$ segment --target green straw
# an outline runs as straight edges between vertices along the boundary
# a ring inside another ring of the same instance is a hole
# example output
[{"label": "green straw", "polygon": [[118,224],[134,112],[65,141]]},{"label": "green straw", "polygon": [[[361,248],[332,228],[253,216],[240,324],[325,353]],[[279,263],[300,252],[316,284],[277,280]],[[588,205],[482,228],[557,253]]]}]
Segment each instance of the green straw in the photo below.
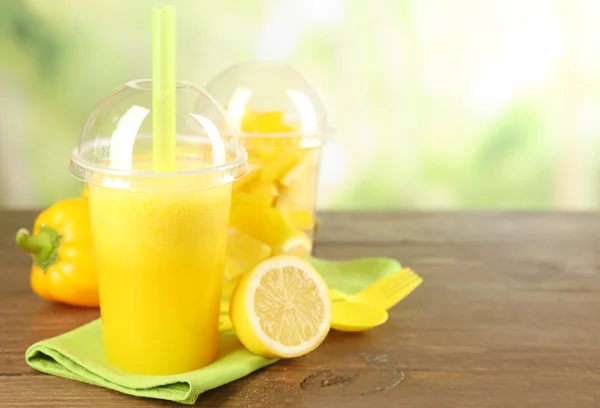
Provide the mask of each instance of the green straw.
[{"label": "green straw", "polygon": [[153,104],[153,167],[155,172],[166,172],[175,170],[176,141],[176,85],[175,52],[175,8],[171,6],[154,6],[153,10],[152,45],[152,76],[153,84],[152,88]]}]

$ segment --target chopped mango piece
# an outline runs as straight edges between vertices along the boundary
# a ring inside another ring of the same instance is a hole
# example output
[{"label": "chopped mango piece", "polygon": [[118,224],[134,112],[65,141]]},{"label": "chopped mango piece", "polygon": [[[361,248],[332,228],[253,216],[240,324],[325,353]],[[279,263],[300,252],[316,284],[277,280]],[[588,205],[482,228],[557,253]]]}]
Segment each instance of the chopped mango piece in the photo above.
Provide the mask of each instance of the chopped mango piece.
[{"label": "chopped mango piece", "polygon": [[283,136],[276,135],[272,136],[250,136],[243,139],[243,144],[246,149],[250,151],[261,151],[264,153],[272,153],[276,150],[289,149],[299,150],[302,148],[303,140],[303,136]]},{"label": "chopped mango piece", "polygon": [[255,206],[260,207],[271,207],[273,204],[273,197],[262,197],[251,194],[246,191],[242,190],[232,192],[232,207],[238,206],[238,203],[244,203]]},{"label": "chopped mango piece", "polygon": [[269,203],[271,206],[274,200],[278,195],[278,189],[274,183],[267,183],[256,180],[249,184],[244,190],[247,193],[252,196],[253,202],[260,203]]},{"label": "chopped mango piece", "polygon": [[223,283],[222,290],[222,300],[227,301],[229,301],[234,290],[241,278],[241,274],[236,277],[231,279],[225,279]]},{"label": "chopped mango piece", "polygon": [[226,280],[230,280],[235,278],[241,275],[245,272],[241,266],[238,261],[230,257],[226,257],[225,260],[224,276]]},{"label": "chopped mango piece", "polygon": [[267,111],[269,112],[264,112],[258,115],[256,119],[256,131],[260,133],[284,133],[293,132],[296,130],[284,123],[284,112],[278,111]]},{"label": "chopped mango piece", "polygon": [[309,162],[305,160],[298,163],[281,176],[278,180],[282,185],[289,186],[295,182],[302,184],[312,185],[317,175],[317,168],[309,164]]},{"label": "chopped mango piece", "polygon": [[274,182],[291,170],[299,161],[299,157],[294,150],[279,150],[263,159],[262,168],[260,172],[260,177],[263,182]]},{"label": "chopped mango piece", "polygon": [[[230,279],[246,272],[271,255],[271,250],[270,246],[246,234],[235,228],[230,228],[228,236],[227,254],[226,259],[226,277]],[[227,267],[228,263],[232,271],[228,274]],[[235,275],[231,276],[233,272]]]},{"label": "chopped mango piece", "polygon": [[315,220],[314,221],[313,212],[309,210],[289,210],[288,215],[294,227],[301,230],[306,229],[313,228]]},{"label": "chopped mango piece", "polygon": [[247,133],[252,133],[257,131],[257,119],[259,115],[258,113],[251,110],[247,109],[244,113],[241,120],[240,127],[240,131]]},{"label": "chopped mango piece", "polygon": [[249,173],[238,179],[233,182],[233,189],[234,191],[242,189],[245,186],[254,180],[257,179],[260,174],[258,166],[251,166],[251,169]]},{"label": "chopped mango piece", "polygon": [[249,109],[247,109],[242,117],[240,125],[240,130],[245,133],[285,133],[294,132],[297,130],[284,122],[284,112],[280,111],[268,111],[260,113]]},{"label": "chopped mango piece", "polygon": [[282,188],[278,197],[276,205],[279,208],[287,208],[289,209],[296,208],[306,209],[314,207],[316,196],[316,186],[312,183],[304,183],[297,181],[295,181],[288,186]]},{"label": "chopped mango piece", "polygon": [[288,238],[293,235],[294,229],[288,216],[282,211],[276,208],[254,205],[241,201],[237,201],[232,205],[231,216],[231,225],[236,227],[241,231],[260,241],[272,246],[283,242]]}]

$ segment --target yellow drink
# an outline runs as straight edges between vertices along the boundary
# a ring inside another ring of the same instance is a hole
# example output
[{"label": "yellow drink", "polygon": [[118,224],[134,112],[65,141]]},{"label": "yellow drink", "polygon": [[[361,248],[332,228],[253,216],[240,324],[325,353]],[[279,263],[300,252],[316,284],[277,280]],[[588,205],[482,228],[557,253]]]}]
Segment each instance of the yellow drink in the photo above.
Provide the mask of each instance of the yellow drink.
[{"label": "yellow drink", "polygon": [[90,212],[97,264],[105,354],[108,361],[117,367],[133,373],[164,375],[190,371],[208,364],[215,358],[217,351],[219,309],[226,247],[231,191],[231,183],[207,188],[188,191],[139,191],[89,185]]},{"label": "yellow drink", "polygon": [[248,172],[246,151],[240,146],[234,127],[220,105],[207,93],[193,85],[170,78],[172,70],[161,70],[169,74],[169,79],[129,81],[104,98],[92,111],[83,129],[77,146],[71,155],[70,174],[87,184],[99,288],[105,357],[109,363],[128,372],[153,375],[166,375],[191,371],[209,364],[217,355],[219,312],[226,256],[232,185]]}]

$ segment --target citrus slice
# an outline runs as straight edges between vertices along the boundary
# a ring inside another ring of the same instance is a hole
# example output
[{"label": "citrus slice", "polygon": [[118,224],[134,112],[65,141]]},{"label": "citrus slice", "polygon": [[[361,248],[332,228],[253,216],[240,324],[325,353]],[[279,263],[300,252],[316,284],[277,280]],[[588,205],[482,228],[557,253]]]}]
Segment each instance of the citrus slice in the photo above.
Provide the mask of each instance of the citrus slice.
[{"label": "citrus slice", "polygon": [[283,243],[274,247],[273,250],[273,254],[278,255],[291,255],[296,256],[303,259],[307,259],[310,255],[312,250],[312,242],[309,236],[305,233],[301,231],[297,231],[295,234]]},{"label": "citrus slice", "polygon": [[322,343],[330,329],[331,319],[331,303],[325,281],[309,263],[296,257],[288,256],[280,256],[264,260],[250,272],[243,275],[232,296],[230,307],[230,317],[239,340],[253,353],[268,358],[289,358],[301,356],[314,350]]},{"label": "citrus slice", "polygon": [[227,252],[226,256],[225,277],[231,279],[246,272],[271,255],[271,250],[270,246],[240,231],[236,228],[230,228],[228,234]]}]

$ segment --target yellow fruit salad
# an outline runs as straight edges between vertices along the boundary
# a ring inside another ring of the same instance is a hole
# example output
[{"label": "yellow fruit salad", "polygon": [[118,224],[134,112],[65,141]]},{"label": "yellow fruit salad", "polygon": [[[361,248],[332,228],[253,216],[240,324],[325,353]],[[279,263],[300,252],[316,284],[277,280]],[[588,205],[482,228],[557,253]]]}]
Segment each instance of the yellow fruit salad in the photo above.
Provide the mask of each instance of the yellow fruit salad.
[{"label": "yellow fruit salad", "polygon": [[[250,62],[236,65],[224,71],[212,80],[206,88],[224,107],[238,132],[240,142],[246,150],[251,171],[233,184],[227,267],[225,273],[226,279],[233,280],[250,271],[263,261],[276,256],[289,255],[307,260],[312,253],[315,223],[316,192],[322,146],[326,136],[331,130],[325,105],[320,93],[309,80],[287,64],[272,62]],[[234,284],[230,282],[225,293],[227,298]]]}]

